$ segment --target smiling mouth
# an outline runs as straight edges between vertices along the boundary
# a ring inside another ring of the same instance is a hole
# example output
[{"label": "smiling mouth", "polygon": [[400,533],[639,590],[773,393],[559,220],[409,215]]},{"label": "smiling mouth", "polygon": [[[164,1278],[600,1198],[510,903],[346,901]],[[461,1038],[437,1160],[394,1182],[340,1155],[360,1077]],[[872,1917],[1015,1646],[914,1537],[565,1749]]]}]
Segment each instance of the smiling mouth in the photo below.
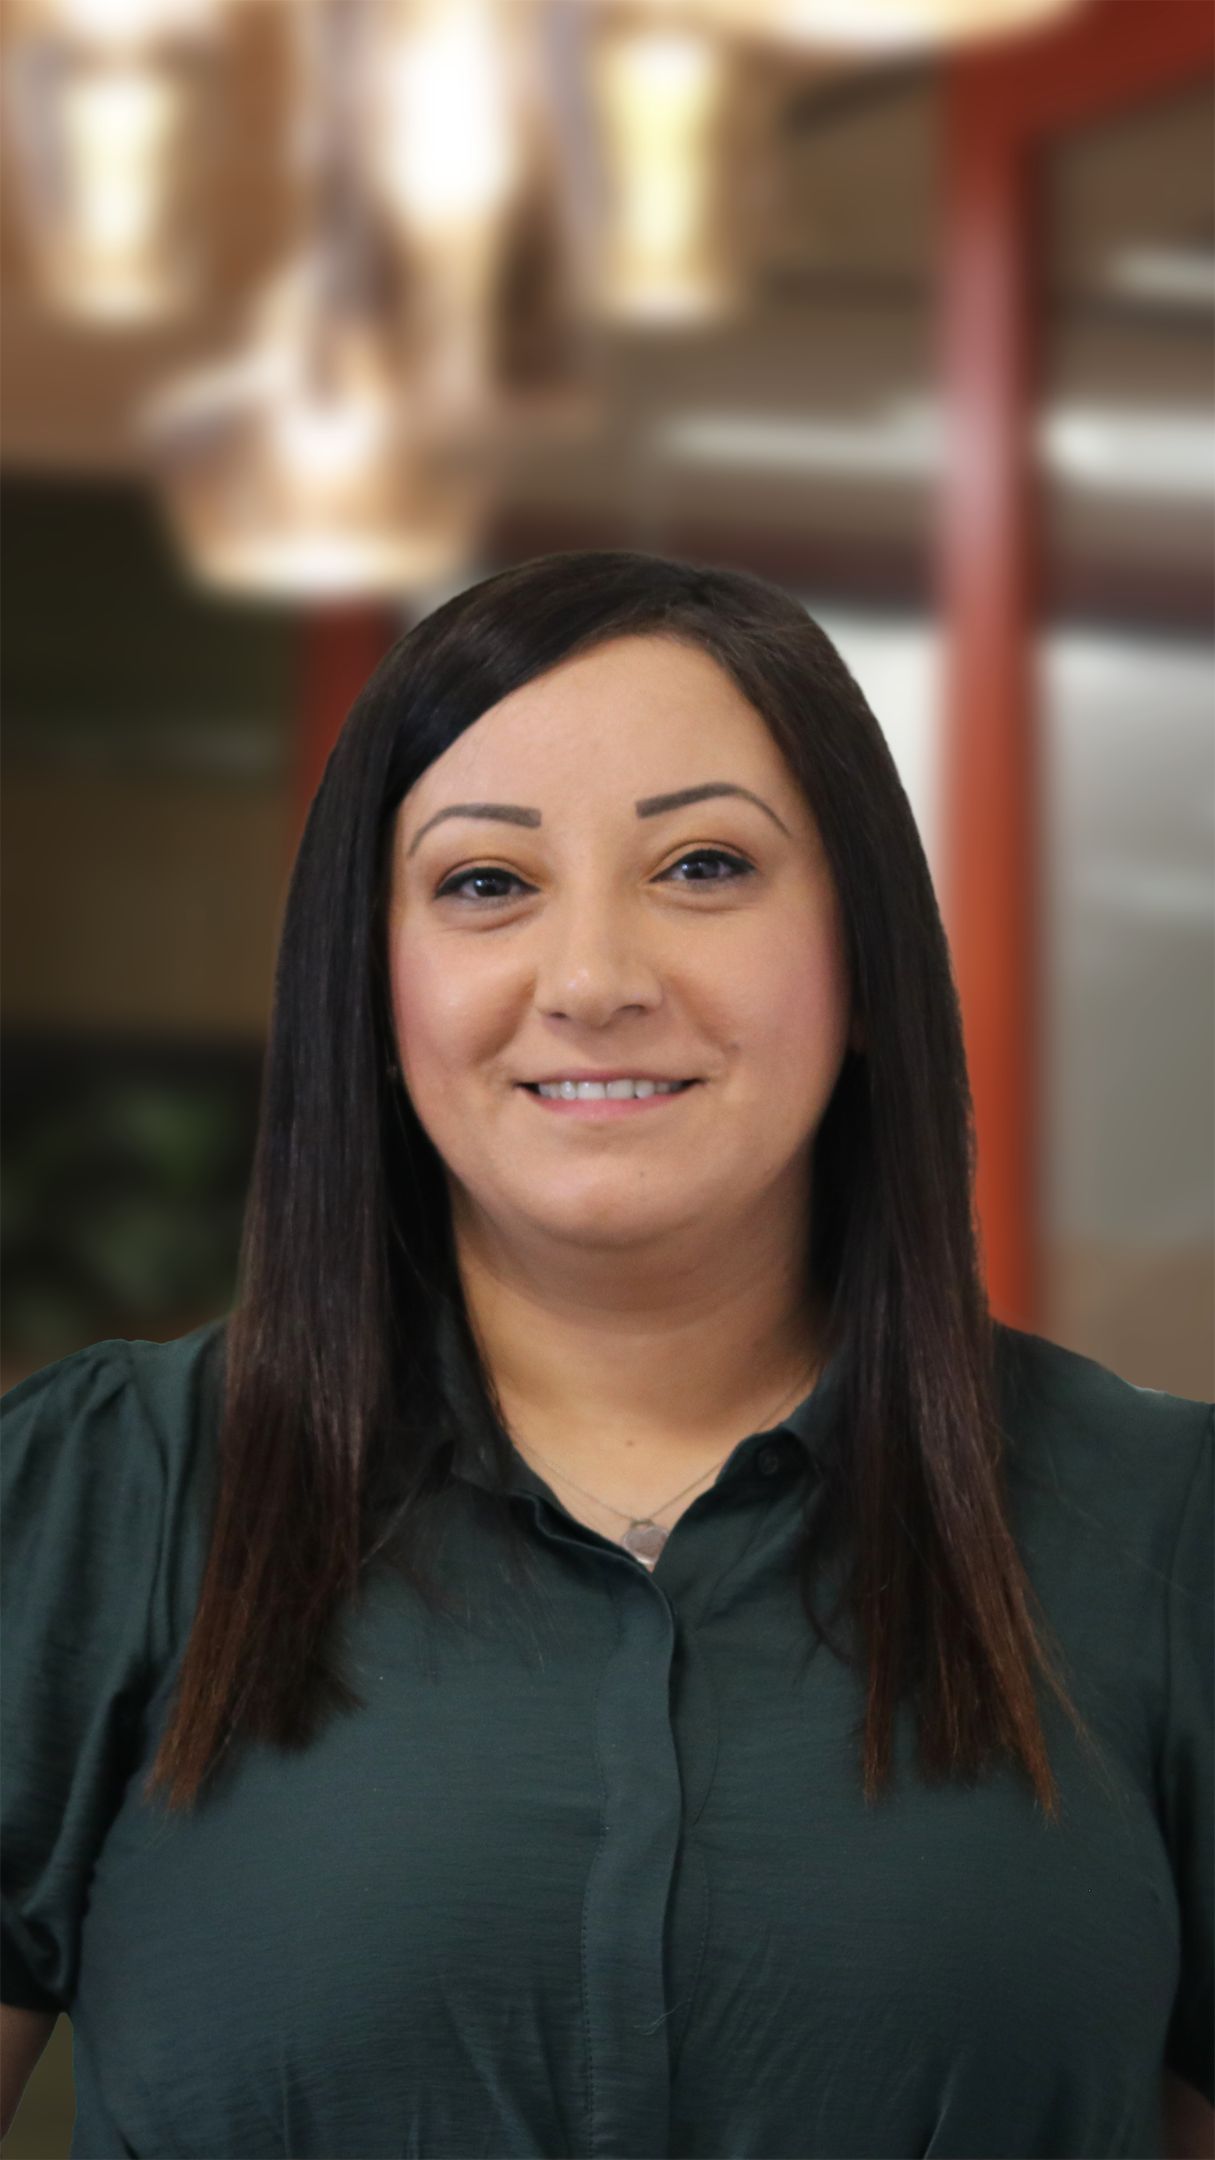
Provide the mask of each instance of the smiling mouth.
[{"label": "smiling mouth", "polygon": [[[677,1083],[675,1087],[664,1091],[670,1093],[685,1092],[699,1082],[694,1079],[687,1079]],[[580,1099],[587,1101],[609,1100],[622,1101],[651,1099],[649,1098],[623,1097],[601,1097],[595,1096]],[[540,1092],[540,1083],[517,1083],[522,1087],[537,1096]],[[575,1100],[579,1098],[564,1098],[568,1100]]]}]

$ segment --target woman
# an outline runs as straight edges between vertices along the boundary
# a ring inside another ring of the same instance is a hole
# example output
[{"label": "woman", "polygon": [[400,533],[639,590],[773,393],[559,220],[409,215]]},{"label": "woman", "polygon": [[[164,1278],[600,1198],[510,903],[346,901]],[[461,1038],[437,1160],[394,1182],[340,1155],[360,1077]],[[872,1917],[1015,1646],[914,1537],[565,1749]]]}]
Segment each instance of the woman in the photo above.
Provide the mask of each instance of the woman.
[{"label": "woman", "polygon": [[973,1234],[970,1102],[946,942],[914,821],[877,722],[831,643],[795,602],[757,579],[621,551],[527,562],[450,600],[399,640],[354,705],[312,807],[287,900],[238,1293],[231,1314],[174,1343],[98,1343],[32,1376],[7,1397],[9,1701],[5,1998],[37,2038],[60,2008],[74,2021],[78,2153],[262,2156],[1160,2154],[1163,2084],[1211,2103],[1211,1407],[1133,1387],[1084,1357],[988,1318]]}]

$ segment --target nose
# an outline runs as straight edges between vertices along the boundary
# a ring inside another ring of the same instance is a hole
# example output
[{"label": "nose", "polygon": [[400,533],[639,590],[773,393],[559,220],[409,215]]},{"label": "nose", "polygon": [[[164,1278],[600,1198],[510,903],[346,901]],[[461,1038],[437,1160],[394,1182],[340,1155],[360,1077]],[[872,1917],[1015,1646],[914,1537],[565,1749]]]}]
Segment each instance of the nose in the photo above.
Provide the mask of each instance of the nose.
[{"label": "nose", "polygon": [[548,1015],[579,1020],[599,1028],[620,1009],[649,1010],[662,1002],[662,988],[654,957],[627,908],[607,904],[601,894],[590,892],[553,905],[538,933],[536,968],[536,1004]]}]

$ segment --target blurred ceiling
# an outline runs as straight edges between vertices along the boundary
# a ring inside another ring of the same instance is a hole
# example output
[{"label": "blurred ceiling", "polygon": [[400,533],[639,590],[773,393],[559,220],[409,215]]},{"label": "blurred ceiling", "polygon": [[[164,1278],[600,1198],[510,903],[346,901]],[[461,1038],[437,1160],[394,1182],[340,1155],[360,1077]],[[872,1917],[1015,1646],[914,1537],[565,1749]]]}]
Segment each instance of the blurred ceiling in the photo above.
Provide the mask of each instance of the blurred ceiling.
[{"label": "blurred ceiling", "polygon": [[[938,64],[781,51],[740,45],[732,75],[745,152],[729,189],[752,299],[744,316],[711,330],[604,334],[598,354],[602,420],[587,437],[528,447],[507,476],[497,528],[500,548],[620,543],[741,558],[808,585],[919,606],[931,595],[938,453],[920,425],[937,400],[942,80]],[[295,207],[283,155],[288,81],[278,0],[252,0],[235,14],[222,91],[222,137],[212,192],[207,306],[171,330],[93,333],[51,321],[28,289],[12,179],[0,215],[0,457],[6,470],[57,477],[131,478],[141,469],[128,424],[142,397],[177,371],[220,353],[240,337],[246,306],[291,237]],[[1130,287],[1124,265],[1135,249],[1215,259],[1215,102],[1207,82],[1075,136],[1043,176],[1043,412],[1117,409],[1200,429],[1212,410],[1215,304]],[[1059,611],[1203,627],[1210,619],[1215,557],[1212,487],[1126,493],[1053,477],[1046,494],[1046,604]],[[821,452],[859,444],[850,470]]]}]

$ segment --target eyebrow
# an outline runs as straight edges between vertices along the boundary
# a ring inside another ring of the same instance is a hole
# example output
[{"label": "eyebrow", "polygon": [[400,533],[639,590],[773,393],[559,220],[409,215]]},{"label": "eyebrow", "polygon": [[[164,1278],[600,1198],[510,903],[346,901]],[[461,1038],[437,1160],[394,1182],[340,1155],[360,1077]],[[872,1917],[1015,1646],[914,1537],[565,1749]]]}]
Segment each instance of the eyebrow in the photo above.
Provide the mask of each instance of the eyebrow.
[{"label": "eyebrow", "polygon": [[[638,800],[634,806],[637,818],[648,818],[713,797],[736,796],[748,800],[759,808],[790,837],[789,828],[762,798],[746,787],[723,781],[703,784]],[[541,812],[537,809],[515,805],[491,803],[457,803],[438,811],[420,829],[407,848],[407,859],[411,857],[424,836],[434,826],[446,818],[461,817],[497,820],[534,828],[542,824]]]}]

